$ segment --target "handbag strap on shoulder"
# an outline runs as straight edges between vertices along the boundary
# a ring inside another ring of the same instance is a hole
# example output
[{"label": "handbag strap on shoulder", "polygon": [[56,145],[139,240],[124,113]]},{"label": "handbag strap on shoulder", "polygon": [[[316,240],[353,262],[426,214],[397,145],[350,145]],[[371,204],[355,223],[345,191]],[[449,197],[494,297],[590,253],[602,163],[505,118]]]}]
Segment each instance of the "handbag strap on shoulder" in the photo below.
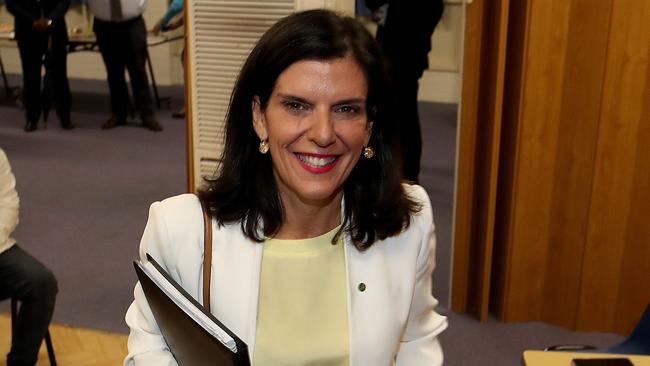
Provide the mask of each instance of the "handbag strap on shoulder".
[{"label": "handbag strap on shoulder", "polygon": [[203,307],[210,313],[210,289],[211,275],[212,253],[212,221],[209,209],[202,200],[201,203],[204,222],[204,238],[203,273]]}]

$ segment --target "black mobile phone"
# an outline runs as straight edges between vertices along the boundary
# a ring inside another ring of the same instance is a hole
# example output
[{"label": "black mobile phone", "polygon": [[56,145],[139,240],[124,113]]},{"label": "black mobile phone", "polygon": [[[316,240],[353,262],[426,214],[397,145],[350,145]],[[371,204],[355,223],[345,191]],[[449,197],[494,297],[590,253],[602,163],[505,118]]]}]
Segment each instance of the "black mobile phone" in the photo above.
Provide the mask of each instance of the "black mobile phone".
[{"label": "black mobile phone", "polygon": [[627,358],[576,358],[572,360],[572,366],[633,366],[633,363]]}]

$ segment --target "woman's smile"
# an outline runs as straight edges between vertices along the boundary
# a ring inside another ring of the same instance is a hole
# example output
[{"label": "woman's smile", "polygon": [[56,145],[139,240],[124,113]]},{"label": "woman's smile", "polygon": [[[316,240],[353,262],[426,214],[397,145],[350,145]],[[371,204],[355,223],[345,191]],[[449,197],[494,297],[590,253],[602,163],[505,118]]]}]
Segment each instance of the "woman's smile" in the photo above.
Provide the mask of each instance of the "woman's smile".
[{"label": "woman's smile", "polygon": [[334,155],[311,154],[305,153],[294,153],[294,154],[303,167],[303,168],[312,173],[319,174],[327,173],[332,170],[335,166],[338,160],[338,156]]}]

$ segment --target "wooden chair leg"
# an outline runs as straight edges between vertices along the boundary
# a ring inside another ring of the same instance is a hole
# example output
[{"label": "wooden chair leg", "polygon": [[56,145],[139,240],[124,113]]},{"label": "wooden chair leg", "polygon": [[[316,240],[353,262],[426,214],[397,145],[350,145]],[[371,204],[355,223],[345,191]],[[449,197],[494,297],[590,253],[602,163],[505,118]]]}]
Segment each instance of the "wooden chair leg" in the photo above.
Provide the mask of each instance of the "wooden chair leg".
[{"label": "wooden chair leg", "polygon": [[[54,350],[51,339],[50,333],[48,329],[44,338],[48,355],[49,361],[51,366],[57,366]],[[15,298],[11,298],[11,317],[12,339],[15,332],[16,320],[18,313],[18,302]]]},{"label": "wooden chair leg", "polygon": [[11,298],[11,324],[12,338],[15,333],[16,321],[18,313],[18,306],[17,301],[15,298]]}]

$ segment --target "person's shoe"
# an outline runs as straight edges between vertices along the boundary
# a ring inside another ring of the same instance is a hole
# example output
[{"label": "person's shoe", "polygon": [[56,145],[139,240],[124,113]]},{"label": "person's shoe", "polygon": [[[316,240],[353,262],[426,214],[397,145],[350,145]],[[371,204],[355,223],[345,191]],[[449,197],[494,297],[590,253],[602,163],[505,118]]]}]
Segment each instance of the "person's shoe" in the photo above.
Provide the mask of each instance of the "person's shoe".
[{"label": "person's shoe", "polygon": [[124,125],[127,121],[123,118],[118,117],[113,115],[105,122],[101,125],[101,129],[112,129],[121,125]]},{"label": "person's shoe", "polygon": [[36,130],[37,128],[37,122],[33,121],[27,121],[24,127],[24,131],[27,132],[32,132]]},{"label": "person's shoe", "polygon": [[61,128],[65,130],[71,130],[75,128],[75,126],[71,121],[70,119],[65,119],[60,121]]},{"label": "person's shoe", "polygon": [[181,109],[177,111],[172,113],[172,117],[177,119],[181,119],[185,118],[185,108],[181,108]]},{"label": "person's shoe", "polygon": [[143,126],[148,129],[153,131],[158,132],[163,130],[163,127],[155,118],[152,117],[148,118],[144,118],[143,121]]}]

